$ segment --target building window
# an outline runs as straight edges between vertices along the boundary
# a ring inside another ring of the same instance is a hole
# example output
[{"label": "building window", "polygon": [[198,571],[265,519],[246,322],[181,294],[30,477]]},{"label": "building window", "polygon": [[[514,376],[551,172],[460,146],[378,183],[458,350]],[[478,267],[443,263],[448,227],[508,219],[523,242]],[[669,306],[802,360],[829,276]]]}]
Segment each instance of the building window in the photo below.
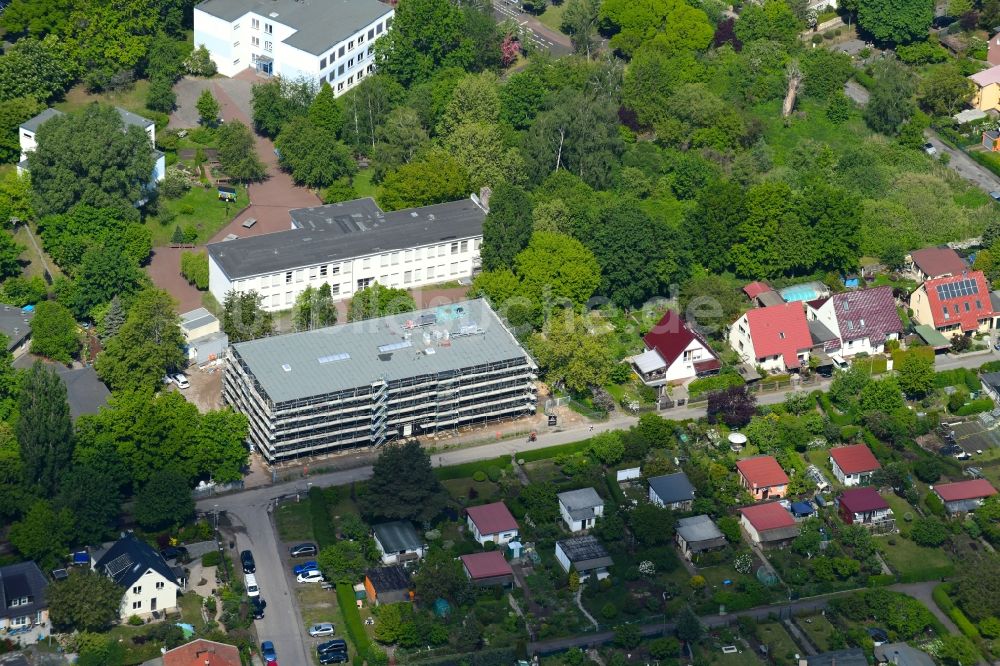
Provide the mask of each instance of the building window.
[{"label": "building window", "polygon": [[17,617],[12,619],[12,624],[15,626],[23,626],[27,625],[28,621],[28,616]]},{"label": "building window", "polygon": [[292,271],[291,273],[290,271],[285,273],[285,283],[287,284],[291,284],[292,282]]},{"label": "building window", "polygon": [[348,77],[347,84],[349,85],[353,84],[354,80],[354,76],[353,75]]},{"label": "building window", "polygon": [[344,83],[343,82],[339,82],[341,83],[338,83],[337,91],[340,92],[342,91],[344,87]]},{"label": "building window", "polygon": [[335,295],[340,293],[340,284],[335,284],[331,285],[331,295]]},{"label": "building window", "polygon": [[384,24],[380,23],[376,26],[376,34],[381,34],[383,31],[383,25]]},{"label": "building window", "polygon": [[369,40],[373,38],[375,34],[375,29],[373,28],[369,30],[367,34]]},{"label": "building window", "polygon": [[293,302],[293,292],[288,290],[285,294],[285,305],[291,305]]},{"label": "building window", "polygon": [[441,245],[439,246],[438,247],[438,251],[437,256],[444,256],[446,253],[446,245]]},{"label": "building window", "polygon": [[365,54],[362,52],[358,54],[357,59],[358,63],[362,62],[364,60]]},{"label": "building window", "polygon": [[404,256],[404,261],[405,263],[409,263],[413,261],[413,255],[414,251],[409,249],[405,251]]},{"label": "building window", "polygon": [[140,594],[143,587],[139,586],[133,586],[132,591],[133,594]]},{"label": "building window", "polygon": [[464,253],[468,251],[468,241],[466,240],[462,240],[460,246],[460,250],[463,254]]},{"label": "building window", "polygon": [[338,265],[331,265],[330,270],[330,274],[332,275],[336,275],[340,273],[340,266]]},{"label": "building window", "polygon": [[268,41],[264,41],[264,50],[270,52],[272,51],[272,46],[273,48],[272,42]]},{"label": "building window", "polygon": [[354,66],[355,62],[354,58],[350,58],[347,65],[349,69],[350,68]]},{"label": "building window", "polygon": [[362,71],[358,71],[357,76],[357,80],[360,81],[364,76],[364,72]]},{"label": "building window", "polygon": [[350,50],[354,49],[355,45],[355,41],[351,40],[348,45],[348,50]]},{"label": "building window", "polygon": [[323,265],[319,267],[319,276],[322,277],[326,277],[328,273],[328,267],[325,265]]},{"label": "building window", "polygon": [[268,23],[264,23],[264,30],[265,34],[273,34],[273,25]]},{"label": "building window", "polygon": [[241,42],[237,41],[233,43],[233,46],[234,48],[239,47],[240,43]]},{"label": "building window", "polygon": [[239,64],[240,63],[240,59],[238,58],[234,60],[233,63],[234,66]]},{"label": "building window", "polygon": [[459,250],[459,243],[457,242],[452,242],[450,246],[450,253],[453,254],[457,254]]},{"label": "building window", "polygon": [[412,282],[412,271],[405,271],[404,274],[404,280],[403,280],[405,284],[408,284]]},{"label": "building window", "polygon": [[384,267],[389,265],[389,255],[387,254],[383,254],[379,256],[380,260],[380,266]]},{"label": "building window", "polygon": [[391,264],[394,265],[398,265],[400,257],[399,258],[400,253],[398,252],[394,252],[391,256]]},{"label": "building window", "polygon": [[374,69],[374,65],[370,64],[369,64],[366,70],[367,73],[371,73]]},{"label": "building window", "polygon": [[274,308],[278,307],[280,304],[280,294],[273,294],[271,297],[271,307]]},{"label": "building window", "polygon": [[420,282],[422,278],[422,269],[418,268],[414,270],[414,279],[416,282]]},{"label": "building window", "polygon": [[342,64],[338,67],[338,75],[343,75],[345,71],[345,66],[346,65]]},{"label": "building window", "polygon": [[366,288],[370,285],[374,278],[362,278],[357,280],[357,285],[358,289],[362,289]]},{"label": "building window", "polygon": [[364,43],[364,39],[365,39],[364,35],[360,35],[357,41],[359,46]]},{"label": "building window", "polygon": [[386,30],[388,30],[391,26],[393,22],[394,18],[395,17],[391,17],[386,20]]},{"label": "building window", "polygon": [[259,47],[260,43],[259,37],[255,36],[251,36],[251,43],[253,47]]},{"label": "building window", "polygon": [[280,274],[273,274],[271,277],[271,287],[275,287],[279,286],[280,282]]},{"label": "building window", "polygon": [[156,582],[155,587],[158,591],[164,589],[165,583],[162,581],[158,581],[160,582]]},{"label": "building window", "polygon": [[142,602],[141,600],[139,601],[134,601],[132,604],[132,608],[133,610],[140,609],[142,606]]},{"label": "building window", "polygon": [[474,250],[478,251],[480,249],[482,240],[481,238],[477,238],[475,239],[474,240]]},{"label": "building window", "polygon": [[372,45],[370,46],[369,46],[367,51],[368,55],[372,55],[374,51],[374,46]]},{"label": "building window", "polygon": [[321,70],[326,68],[327,64],[327,58],[325,57],[321,59],[320,64],[320,68]]},{"label": "building window", "polygon": [[332,83],[334,80],[336,74],[335,71],[331,71],[327,78],[328,82]]},{"label": "building window", "polygon": [[458,266],[459,268],[459,263],[454,261],[451,265],[451,274],[454,275],[458,273],[459,271]]},{"label": "building window", "polygon": [[252,29],[256,29],[255,30],[260,28],[260,24],[259,19],[253,18],[251,20],[251,25]]},{"label": "building window", "polygon": [[295,272],[296,274],[296,283],[300,283],[303,281],[304,277],[304,272],[301,268]]},{"label": "building window", "polygon": [[434,278],[434,268],[435,267],[431,266],[427,268],[427,276],[426,276],[428,280]]},{"label": "building window", "polygon": [[345,47],[343,46],[341,46],[338,52],[338,57],[343,57],[345,54]]}]

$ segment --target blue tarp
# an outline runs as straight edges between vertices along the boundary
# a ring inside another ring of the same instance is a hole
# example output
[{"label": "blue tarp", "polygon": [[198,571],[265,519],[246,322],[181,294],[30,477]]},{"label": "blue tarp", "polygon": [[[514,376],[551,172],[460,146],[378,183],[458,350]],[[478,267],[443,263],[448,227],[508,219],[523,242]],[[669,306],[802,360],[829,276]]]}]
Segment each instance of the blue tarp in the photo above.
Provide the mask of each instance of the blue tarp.
[{"label": "blue tarp", "polygon": [[90,557],[88,551],[78,551],[73,553],[72,560],[74,565],[86,565],[90,563]]},{"label": "blue tarp", "polygon": [[813,507],[808,502],[795,502],[791,504],[791,511],[794,515],[803,516],[811,515],[814,511]]}]

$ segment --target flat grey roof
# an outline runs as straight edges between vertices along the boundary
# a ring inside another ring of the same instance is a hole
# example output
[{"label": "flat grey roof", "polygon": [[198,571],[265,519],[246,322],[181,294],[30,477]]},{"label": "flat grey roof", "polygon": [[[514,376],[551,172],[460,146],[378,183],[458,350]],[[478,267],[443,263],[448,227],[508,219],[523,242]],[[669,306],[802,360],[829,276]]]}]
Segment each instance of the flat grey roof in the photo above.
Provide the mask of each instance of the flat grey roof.
[{"label": "flat grey roof", "polygon": [[412,524],[407,521],[394,521],[373,526],[375,537],[387,553],[397,553],[420,549],[423,544]]},{"label": "flat grey roof", "polygon": [[677,524],[676,532],[686,541],[690,543],[715,539],[725,537],[719,529],[707,514],[692,517],[680,519]]},{"label": "flat grey roof", "polygon": [[126,126],[131,125],[137,126],[144,129],[154,124],[152,120],[146,118],[134,113],[128,111],[119,107],[115,107]]},{"label": "flat grey roof", "polygon": [[209,255],[230,279],[239,279],[370,255],[481,235],[485,211],[470,198],[458,201],[385,213],[371,199],[367,198],[317,207],[291,210],[290,215],[297,229],[208,244]]},{"label": "flat grey roof", "polygon": [[604,501],[599,495],[593,487],[579,489],[560,493],[556,496],[570,511],[574,510],[592,508],[599,506],[603,506]]},{"label": "flat grey roof", "polygon": [[868,664],[864,651],[860,648],[850,648],[840,650],[821,653],[813,656],[807,656],[806,659],[808,666],[867,666]]},{"label": "flat grey roof", "polygon": [[582,564],[587,569],[611,566],[613,563],[607,551],[598,539],[591,535],[587,535],[558,541],[557,544],[571,563],[580,568]]},{"label": "flat grey roof", "polygon": [[288,45],[315,55],[321,55],[332,47],[393,10],[391,6],[374,0],[208,0],[198,5],[198,9],[218,18],[231,22],[251,12],[292,28],[297,31],[283,42]]},{"label": "flat grey roof", "polygon": [[650,478],[648,482],[650,487],[663,503],[668,504],[693,500],[695,489],[684,472],[677,473]]},{"label": "flat grey roof", "polygon": [[388,382],[420,376],[457,371],[479,365],[522,357],[533,363],[515,339],[484,300],[478,299],[434,308],[303,332],[265,338],[232,345],[232,352],[254,376],[269,399],[275,403],[308,398],[366,386],[381,379]]},{"label": "flat grey roof", "polygon": [[63,113],[53,108],[49,108],[44,110],[37,115],[21,124],[19,128],[31,132],[36,132],[44,122],[54,117],[63,115]]},{"label": "flat grey roof", "polygon": [[7,336],[8,340],[7,350],[12,350],[20,345],[30,334],[30,322],[34,315],[34,311],[24,312],[20,307],[0,304],[0,332]]},{"label": "flat grey roof", "polygon": [[198,308],[180,315],[180,325],[182,329],[191,330],[205,326],[218,321],[218,318],[205,308]]}]

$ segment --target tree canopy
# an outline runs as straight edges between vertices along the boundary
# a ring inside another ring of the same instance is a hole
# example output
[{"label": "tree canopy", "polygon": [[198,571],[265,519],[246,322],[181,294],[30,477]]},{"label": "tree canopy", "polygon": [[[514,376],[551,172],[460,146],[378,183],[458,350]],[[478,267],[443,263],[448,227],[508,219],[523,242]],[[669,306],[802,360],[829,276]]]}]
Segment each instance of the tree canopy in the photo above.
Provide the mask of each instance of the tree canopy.
[{"label": "tree canopy", "polygon": [[391,520],[406,519],[427,523],[441,512],[447,499],[447,492],[434,474],[429,457],[418,442],[411,440],[404,443],[385,445],[373,466],[373,474],[364,494],[359,499],[364,515]]}]

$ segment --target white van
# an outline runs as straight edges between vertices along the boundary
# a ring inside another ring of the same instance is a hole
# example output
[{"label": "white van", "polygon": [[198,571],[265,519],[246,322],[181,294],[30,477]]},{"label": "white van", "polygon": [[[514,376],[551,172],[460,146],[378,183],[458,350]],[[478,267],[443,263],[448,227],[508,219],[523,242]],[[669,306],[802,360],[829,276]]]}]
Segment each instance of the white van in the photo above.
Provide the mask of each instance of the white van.
[{"label": "white van", "polygon": [[250,598],[260,596],[260,591],[254,574],[245,574],[245,585],[247,594]]}]

